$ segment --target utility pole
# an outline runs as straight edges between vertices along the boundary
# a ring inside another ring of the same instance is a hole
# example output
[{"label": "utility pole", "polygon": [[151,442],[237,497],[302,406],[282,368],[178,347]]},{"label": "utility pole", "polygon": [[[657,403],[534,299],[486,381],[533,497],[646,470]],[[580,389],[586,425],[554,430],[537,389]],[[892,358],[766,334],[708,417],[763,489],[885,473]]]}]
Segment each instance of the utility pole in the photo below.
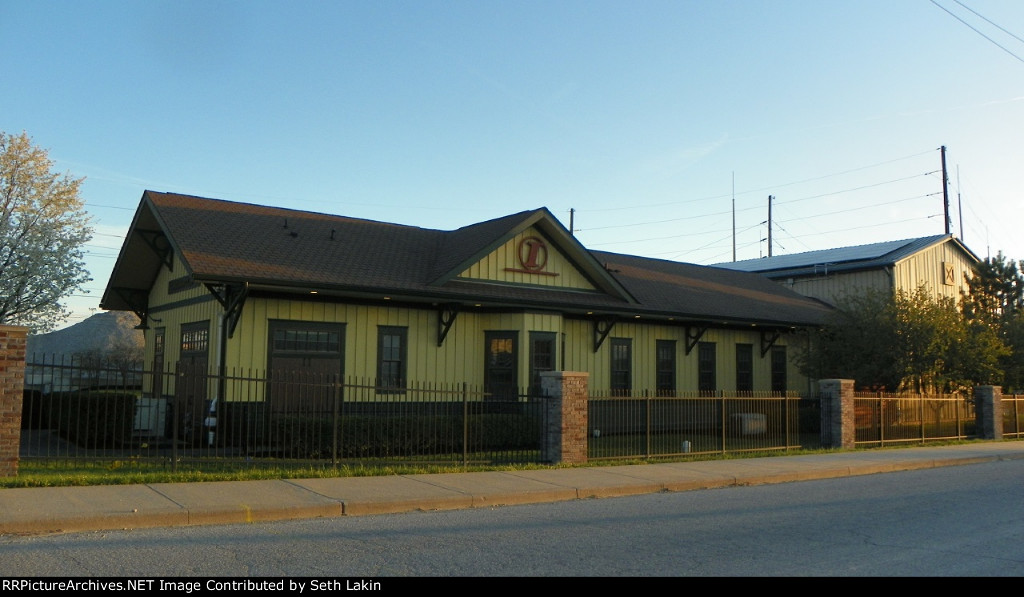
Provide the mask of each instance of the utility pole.
[{"label": "utility pole", "polygon": [[768,220],[767,218],[768,230],[767,238],[768,246],[768,257],[772,257],[772,202],[774,198],[773,196],[769,195],[768,200]]},{"label": "utility pole", "polygon": [[964,242],[963,222],[962,215],[962,204],[960,192],[960,185],[959,164],[957,167],[957,194],[958,202],[959,224],[959,228],[960,238],[961,242]]},{"label": "utility pole", "polygon": [[574,208],[570,208],[570,217],[569,232],[571,236],[574,236],[574,212],[575,212]]},{"label": "utility pole", "polygon": [[733,171],[732,178],[732,261],[736,263],[736,222],[735,199],[735,175]]},{"label": "utility pole", "polygon": [[950,226],[951,224],[949,208],[948,185],[948,178],[946,162],[946,148],[943,144],[941,147],[941,163],[942,167],[943,189],[945,228],[945,234],[950,234]]}]

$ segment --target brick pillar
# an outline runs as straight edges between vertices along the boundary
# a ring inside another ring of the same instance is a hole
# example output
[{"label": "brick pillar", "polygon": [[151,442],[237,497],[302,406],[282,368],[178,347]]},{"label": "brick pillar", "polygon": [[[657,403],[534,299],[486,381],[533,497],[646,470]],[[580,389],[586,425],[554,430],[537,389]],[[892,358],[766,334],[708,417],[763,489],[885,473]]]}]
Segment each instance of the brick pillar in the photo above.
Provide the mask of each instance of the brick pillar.
[{"label": "brick pillar", "polygon": [[589,397],[588,382],[589,374],[584,372],[556,372],[541,372],[541,386],[545,401],[545,428],[542,440],[542,460],[552,464],[580,464],[588,461],[588,401]]},{"label": "brick pillar", "polygon": [[25,371],[26,348],[28,328],[20,326],[0,325],[0,477],[16,476],[18,471]]},{"label": "brick pillar", "polygon": [[819,381],[819,388],[821,396],[821,422],[822,446],[828,448],[853,449],[855,445],[854,386],[854,381],[847,379],[825,379]]},{"label": "brick pillar", "polygon": [[974,393],[977,430],[978,438],[993,440],[1003,440],[1003,423],[1002,394],[1000,386],[975,386]]}]

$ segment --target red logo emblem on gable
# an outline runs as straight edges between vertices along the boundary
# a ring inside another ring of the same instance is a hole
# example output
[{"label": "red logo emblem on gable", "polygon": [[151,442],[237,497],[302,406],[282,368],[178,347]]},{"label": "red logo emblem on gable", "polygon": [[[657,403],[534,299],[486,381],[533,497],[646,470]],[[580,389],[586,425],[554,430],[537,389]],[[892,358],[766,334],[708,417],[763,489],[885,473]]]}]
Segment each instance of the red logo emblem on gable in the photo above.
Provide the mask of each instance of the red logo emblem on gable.
[{"label": "red logo emblem on gable", "polygon": [[548,252],[547,245],[540,239],[536,237],[528,237],[521,240],[518,247],[518,254],[519,262],[523,269],[530,271],[538,271],[543,270],[546,265],[548,257]]},{"label": "red logo emblem on gable", "polygon": [[506,268],[506,271],[537,274],[552,276],[558,275],[557,273],[545,271],[549,256],[549,250],[547,245],[541,238],[533,236],[523,238],[518,244],[517,249],[517,257],[520,268]]}]

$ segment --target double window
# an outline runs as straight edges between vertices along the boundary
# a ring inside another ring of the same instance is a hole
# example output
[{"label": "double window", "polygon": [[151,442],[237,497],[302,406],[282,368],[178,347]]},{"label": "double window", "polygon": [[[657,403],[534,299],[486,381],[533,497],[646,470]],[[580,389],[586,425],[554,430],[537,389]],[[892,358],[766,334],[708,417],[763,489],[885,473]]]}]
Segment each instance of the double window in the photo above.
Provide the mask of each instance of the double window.
[{"label": "double window", "polygon": [[717,391],[716,369],[717,367],[716,356],[716,344],[712,342],[700,342],[698,345],[698,390],[705,393]]},{"label": "double window", "polygon": [[673,396],[676,392],[676,345],[675,341],[667,340],[656,340],[656,391],[659,396]]},{"label": "double window", "polygon": [[787,369],[787,355],[785,346],[776,346],[771,349],[771,388],[773,392],[784,392],[788,390]]},{"label": "double window", "polygon": [[736,390],[742,392],[753,392],[753,344],[736,344]]},{"label": "double window", "polygon": [[611,354],[611,389],[614,395],[621,396],[629,395],[632,390],[632,340],[627,338],[611,338]]},{"label": "double window", "polygon": [[532,394],[539,394],[541,389],[541,381],[540,376],[542,372],[556,370],[556,334],[552,332],[530,332],[530,389]]},{"label": "double window", "polygon": [[406,327],[386,326],[378,326],[378,355],[377,384],[391,392],[400,392],[406,387],[407,377],[407,355],[408,331]]}]

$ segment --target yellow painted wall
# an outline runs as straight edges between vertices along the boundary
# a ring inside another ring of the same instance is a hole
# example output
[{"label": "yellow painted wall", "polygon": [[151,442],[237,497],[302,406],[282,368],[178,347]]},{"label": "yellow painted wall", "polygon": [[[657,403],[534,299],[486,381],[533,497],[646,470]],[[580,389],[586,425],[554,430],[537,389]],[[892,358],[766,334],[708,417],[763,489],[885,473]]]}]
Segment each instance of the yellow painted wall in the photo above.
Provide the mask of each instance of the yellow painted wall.
[{"label": "yellow painted wall", "polygon": [[[969,292],[968,281],[972,271],[973,261],[952,243],[947,242],[911,256],[896,264],[895,273],[896,288],[912,294],[920,286],[924,286],[935,295],[959,301],[962,292]],[[953,278],[951,284],[946,282],[943,269],[944,264],[952,269]]]},{"label": "yellow painted wall", "polygon": [[[945,297],[960,301],[961,292],[969,292],[968,283],[974,260],[952,242],[945,242],[910,256],[890,267],[854,272],[829,272],[823,269],[819,276],[776,281],[799,293],[837,305],[845,296],[864,294],[868,289],[891,293],[901,290],[912,294],[922,284],[936,297]],[[945,284],[943,271],[944,263],[953,269],[953,284]]]},{"label": "yellow painted wall", "polygon": [[250,298],[246,303],[234,336],[229,342],[226,363],[229,368],[266,368],[270,321],[287,320],[299,322],[328,322],[345,324],[344,377],[371,380],[376,377],[378,326],[398,326],[408,328],[408,379],[413,382],[483,385],[484,351],[484,334],[488,331],[516,330],[520,335],[520,357],[521,377],[525,379],[528,371],[527,340],[529,331],[560,332],[561,316],[551,314],[514,313],[506,314],[475,313],[467,309],[458,314],[442,346],[437,346],[439,317],[437,309],[320,303],[276,299]]},{"label": "yellow painted wall", "polygon": [[[606,392],[610,387],[611,338],[632,338],[633,374],[632,385],[635,391],[649,390],[653,392],[656,387],[656,340],[671,340],[676,342],[677,388],[679,392],[696,392],[698,388],[698,351],[696,347],[686,355],[686,331],[684,327],[629,323],[616,323],[596,354],[592,348],[594,334],[592,322],[572,319],[566,323],[567,337],[575,340],[566,343],[565,370],[584,371],[590,373],[590,389],[596,392]],[[768,391],[771,387],[770,353],[762,357],[760,353],[761,336],[757,331],[708,329],[699,341],[716,343],[716,378],[718,389],[728,391],[736,388],[736,343],[752,344],[754,349],[754,388],[758,391]],[[804,344],[799,334],[786,334],[776,342],[776,346],[787,346],[788,360],[787,382],[790,391],[806,391],[809,382],[793,364],[793,357]]]},{"label": "yellow painted wall", "polygon": [[859,295],[871,290],[888,293],[893,291],[893,281],[888,269],[878,269],[874,270],[854,272],[827,273],[823,271],[821,275],[811,278],[799,278],[791,281],[779,280],[786,286],[802,295],[820,299],[834,305],[840,303],[843,298],[851,293]]},{"label": "yellow painted wall", "polygon": [[[558,369],[589,372],[592,391],[606,393],[610,385],[610,340],[606,340],[595,354],[593,350],[594,328],[591,321],[567,320],[555,313],[474,313],[470,308],[459,313],[443,344],[437,347],[438,313],[435,309],[380,305],[360,305],[250,297],[246,302],[233,337],[228,341],[225,365],[229,373],[260,376],[266,372],[270,322],[277,320],[344,323],[344,372],[345,380],[372,382],[377,373],[377,331],[379,325],[408,327],[407,375],[411,385],[435,384],[452,385],[466,383],[475,388],[484,386],[485,334],[490,331],[516,331],[518,340],[519,384],[525,387],[529,381],[529,332],[551,332],[557,335],[556,361]],[[697,391],[697,349],[686,354],[685,328],[629,322],[615,324],[609,336],[633,339],[633,389],[638,392],[656,388],[655,351],[657,340],[676,341],[677,387],[680,392]],[[754,346],[754,390],[770,390],[770,355],[760,356],[761,336],[757,331],[709,329],[699,341],[717,344],[717,387],[723,391],[735,390],[735,344],[748,343]],[[160,325],[166,327],[166,363],[175,363],[179,354],[181,324],[210,319],[210,365],[216,367],[220,305],[210,301],[159,313]],[[808,383],[791,363],[787,376],[790,391],[806,391]],[[802,343],[800,335],[783,335],[775,344],[788,346],[790,364]],[[151,350],[152,328],[147,334]]]},{"label": "yellow painted wall", "polygon": [[[187,275],[187,271],[180,260],[175,255],[173,271],[162,266],[149,296],[149,315],[147,322],[149,329],[145,331],[145,362],[151,365],[154,361],[154,337],[158,329],[163,328],[165,335],[164,368],[171,367],[180,359],[181,325],[205,321],[210,321],[210,363],[214,365],[215,353],[212,348],[217,346],[218,320],[222,310],[219,304],[203,285],[199,285],[179,292],[169,292],[168,286],[171,281]],[[165,388],[166,393],[174,393],[173,376],[168,376]],[[152,387],[145,387],[144,391],[151,391]]]}]

